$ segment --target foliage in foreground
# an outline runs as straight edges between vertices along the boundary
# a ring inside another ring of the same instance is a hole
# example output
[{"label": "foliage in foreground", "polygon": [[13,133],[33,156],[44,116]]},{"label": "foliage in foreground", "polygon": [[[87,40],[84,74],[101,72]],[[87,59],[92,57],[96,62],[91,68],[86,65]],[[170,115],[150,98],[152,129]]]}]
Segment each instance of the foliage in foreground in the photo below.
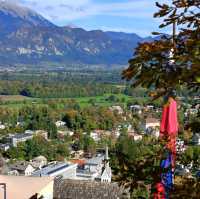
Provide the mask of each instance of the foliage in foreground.
[{"label": "foliage in foreground", "polygon": [[159,180],[160,166],[160,158],[162,153],[162,149],[161,145],[157,144],[157,141],[152,138],[145,137],[143,141],[136,142],[128,137],[126,134],[125,134],[120,137],[116,146],[116,150],[113,155],[114,175],[114,180],[119,182],[121,186],[128,190],[133,196],[149,198],[151,193],[151,188],[153,188],[153,184]]},{"label": "foliage in foreground", "polygon": [[[176,23],[181,30],[176,36],[170,36],[162,35],[160,40],[158,40],[151,42],[147,42],[140,44],[135,53],[133,58],[129,62],[129,68],[123,71],[123,77],[128,80],[133,80],[133,86],[137,87],[139,85],[145,87],[150,88],[156,92],[151,92],[157,97],[167,94],[172,89],[176,88],[182,85],[185,85],[189,88],[198,89],[200,84],[200,18],[199,14],[200,10],[200,2],[196,0],[176,0],[168,4],[161,4],[157,3],[159,10],[155,15],[155,17],[160,17],[164,18],[163,23],[159,26],[162,28]],[[173,38],[174,42],[171,42]]]}]

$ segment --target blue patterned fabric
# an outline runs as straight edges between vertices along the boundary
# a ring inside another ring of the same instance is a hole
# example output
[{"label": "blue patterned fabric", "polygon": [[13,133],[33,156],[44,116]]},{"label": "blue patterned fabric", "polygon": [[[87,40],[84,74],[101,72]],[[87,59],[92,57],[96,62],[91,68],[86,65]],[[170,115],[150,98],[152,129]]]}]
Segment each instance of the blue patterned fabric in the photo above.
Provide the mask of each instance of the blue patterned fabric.
[{"label": "blue patterned fabric", "polygon": [[167,154],[166,159],[162,160],[161,163],[161,167],[162,171],[161,176],[161,182],[162,182],[164,186],[166,191],[172,189],[173,185],[173,179],[172,164],[172,154],[169,152],[167,152]]}]

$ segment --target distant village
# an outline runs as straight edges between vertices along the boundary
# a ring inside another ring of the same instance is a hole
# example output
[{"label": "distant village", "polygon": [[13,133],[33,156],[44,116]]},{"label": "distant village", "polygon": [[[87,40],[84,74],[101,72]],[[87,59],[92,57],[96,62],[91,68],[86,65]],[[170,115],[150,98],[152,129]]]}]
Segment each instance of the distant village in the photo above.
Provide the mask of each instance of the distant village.
[{"label": "distant village", "polygon": [[[5,182],[15,181],[15,179],[22,178],[22,184],[34,183],[36,179],[38,184],[42,184],[36,192],[43,197],[48,199],[53,198],[53,194],[57,194],[57,199],[62,199],[63,195],[61,194],[75,194],[66,189],[75,184],[81,189],[79,192],[83,194],[84,181],[89,186],[93,186],[94,190],[94,195],[99,193],[98,187],[102,186],[98,183],[107,183],[107,188],[102,188],[100,192],[104,189],[104,194],[108,193],[112,188],[113,194],[120,195],[121,191],[116,183],[112,182],[112,171],[110,162],[108,145],[103,148],[98,150],[97,149],[95,154],[91,154],[83,150],[76,150],[72,147],[69,148],[70,152],[70,156],[64,161],[54,161],[48,162],[47,158],[41,155],[28,161],[22,160],[17,160],[3,159],[4,163],[2,169],[2,173],[7,175],[3,177]],[[142,121],[140,121],[139,126],[140,131],[135,129],[132,125],[126,122],[126,118],[124,118],[125,123],[110,131],[98,129],[94,130],[89,133],[90,137],[97,143],[105,136],[111,139],[118,139],[122,132],[122,129],[126,129],[128,136],[136,142],[142,140],[144,136],[151,136],[158,140],[159,136],[160,120],[155,116],[161,114],[162,109],[152,105],[142,106],[137,104],[133,104],[129,108],[128,112],[131,117],[138,115],[146,115]],[[21,133],[14,133],[1,138],[0,148],[1,152],[5,152],[13,147],[17,147],[19,143],[22,143],[32,139],[36,136],[40,136],[48,141],[48,131],[42,130],[27,130]],[[65,135],[71,137],[76,133],[70,129],[63,128],[67,124],[63,121],[56,121],[55,124],[58,129],[58,139],[63,139]],[[184,116],[186,124],[190,115],[195,116],[198,112],[200,104],[193,106],[188,104],[184,104],[185,108]],[[192,162],[188,165],[183,165],[178,163],[176,173],[179,175],[188,175],[192,169]],[[187,145],[183,140],[179,138],[176,143],[177,153],[182,153],[187,149]],[[200,134],[198,132],[192,136],[190,143],[192,145],[200,146]],[[121,106],[112,106],[109,110],[116,111],[119,115],[123,115],[125,111]],[[0,122],[0,130],[6,129],[9,124]],[[19,179],[19,182],[14,189],[18,189],[21,185]],[[23,125],[23,122],[19,122],[15,125]],[[39,179],[33,177],[35,177],[41,178]]]}]

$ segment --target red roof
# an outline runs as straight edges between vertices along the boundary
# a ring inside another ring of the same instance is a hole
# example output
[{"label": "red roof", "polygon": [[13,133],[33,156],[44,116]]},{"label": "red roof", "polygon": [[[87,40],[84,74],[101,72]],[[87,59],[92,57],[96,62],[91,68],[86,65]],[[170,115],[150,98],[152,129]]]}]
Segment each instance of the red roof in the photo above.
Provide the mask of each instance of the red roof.
[{"label": "red roof", "polygon": [[69,161],[73,163],[75,164],[78,164],[80,166],[84,165],[86,162],[84,159],[73,159]]}]

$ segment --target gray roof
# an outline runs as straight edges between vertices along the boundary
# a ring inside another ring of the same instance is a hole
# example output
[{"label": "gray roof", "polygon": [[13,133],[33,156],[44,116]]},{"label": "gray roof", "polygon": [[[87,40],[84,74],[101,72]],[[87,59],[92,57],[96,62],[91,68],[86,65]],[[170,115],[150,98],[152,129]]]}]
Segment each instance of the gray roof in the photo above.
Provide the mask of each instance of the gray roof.
[{"label": "gray roof", "polygon": [[58,180],[60,181],[55,181],[54,188],[54,198],[57,199],[115,199],[122,198],[122,196],[123,190],[116,184],[103,183],[91,181],[70,180]]},{"label": "gray roof", "polygon": [[33,174],[33,176],[48,176],[56,172],[66,168],[70,166],[70,164],[65,163],[61,162],[60,163],[48,165],[40,170],[35,171]]},{"label": "gray roof", "polygon": [[0,143],[0,148],[3,147],[1,148],[6,147],[8,147],[6,146],[10,147],[10,144],[9,143],[5,143],[4,145],[4,143]]},{"label": "gray roof", "polygon": [[97,165],[101,164],[104,159],[104,155],[103,155],[99,157],[94,157],[90,159],[88,159],[86,160],[86,164],[91,165]]},{"label": "gray roof", "polygon": [[16,134],[11,138],[20,139],[30,137],[34,136],[33,135],[29,133],[24,133],[20,134]]},{"label": "gray roof", "polygon": [[28,162],[24,161],[20,161],[15,163],[11,165],[10,164],[10,169],[13,170],[21,171],[22,172],[26,170],[24,169],[26,169],[28,165],[32,165]]}]

